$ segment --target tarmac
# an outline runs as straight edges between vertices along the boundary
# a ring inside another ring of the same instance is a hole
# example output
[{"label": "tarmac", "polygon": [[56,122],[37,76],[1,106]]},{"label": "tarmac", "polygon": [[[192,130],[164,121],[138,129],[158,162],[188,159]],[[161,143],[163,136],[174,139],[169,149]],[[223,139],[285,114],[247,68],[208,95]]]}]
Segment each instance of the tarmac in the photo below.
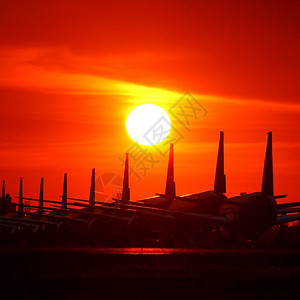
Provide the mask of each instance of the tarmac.
[{"label": "tarmac", "polygon": [[134,299],[138,298],[149,299],[201,299],[237,299],[270,298],[287,298],[300,296],[300,250],[263,250],[249,249],[245,250],[177,249],[143,248],[91,248],[77,249],[61,248],[57,249],[1,249],[0,254],[1,278],[1,299]]}]

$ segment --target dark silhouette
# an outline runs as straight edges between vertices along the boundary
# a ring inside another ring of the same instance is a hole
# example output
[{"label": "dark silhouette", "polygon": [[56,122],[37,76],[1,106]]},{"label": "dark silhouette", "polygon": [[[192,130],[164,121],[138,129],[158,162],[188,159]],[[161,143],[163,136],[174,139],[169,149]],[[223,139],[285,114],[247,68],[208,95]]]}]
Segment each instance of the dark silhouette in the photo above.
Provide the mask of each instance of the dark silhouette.
[{"label": "dark silhouette", "polygon": [[91,184],[90,191],[89,201],[89,205],[94,206],[95,204],[95,169],[93,169],[92,172]]},{"label": "dark silhouette", "polygon": [[[220,131],[220,136],[214,187],[212,191],[201,192],[183,196],[176,196],[174,173],[174,153],[173,144],[170,145],[169,161],[166,182],[165,193],[152,197],[135,201],[130,199],[129,175],[129,156],[127,152],[125,161],[122,197],[111,203],[96,202],[95,185],[95,168],[92,172],[89,199],[81,199],[68,197],[67,188],[67,173],[64,174],[62,201],[44,199],[44,179],[41,178],[39,198],[26,198],[23,194],[23,181],[20,177],[20,189],[17,204],[12,203],[10,195],[5,195],[5,181],[3,185],[1,201],[1,211],[0,234],[4,241],[3,245],[16,245],[23,243],[30,246],[44,244],[48,246],[62,245],[81,246],[114,246],[123,247],[130,246],[191,247],[215,243],[224,245],[222,241],[227,240],[230,245],[244,238],[258,241],[271,230],[272,226],[283,224],[300,219],[300,214],[293,214],[300,211],[298,202],[277,205],[276,199],[287,195],[280,195],[274,196],[273,187],[272,132],[268,133],[262,185],[262,191],[228,198],[224,195],[226,188],[224,169],[224,134]],[[282,227],[277,229],[281,240],[287,230]],[[23,200],[38,202],[38,206],[34,205],[24,205]],[[23,208],[29,208],[37,210],[34,212],[26,212]],[[4,236],[3,231],[10,233]]]},{"label": "dark silhouette", "polygon": [[18,204],[18,213],[20,217],[23,217],[24,216],[24,212],[23,195],[23,185],[22,176],[20,179],[19,199]]},{"label": "dark silhouette", "polygon": [[174,178],[174,158],[173,149],[173,145],[171,142],[170,147],[169,160],[167,178],[165,192],[165,198],[171,201],[176,197],[176,192]]},{"label": "dark silhouette", "polygon": [[2,191],[2,195],[0,201],[0,215],[4,215],[9,213],[11,212],[15,212],[16,208],[16,204],[14,203],[12,203],[12,199],[9,194],[6,194],[5,191],[5,182],[3,179]]},{"label": "dark silhouette", "polygon": [[220,132],[220,137],[218,153],[217,161],[216,174],[215,178],[214,191],[218,193],[226,193],[226,179],[224,171],[224,133],[222,132]]},{"label": "dark silhouette", "polygon": [[64,174],[63,190],[62,199],[62,203],[61,208],[63,209],[67,209],[67,173]]},{"label": "dark silhouette", "polygon": [[45,213],[44,211],[44,207],[43,203],[44,199],[44,181],[42,177],[41,179],[40,189],[39,200],[39,207],[38,212],[39,214],[43,214]]},{"label": "dark silhouette", "polygon": [[130,200],[130,196],[129,179],[129,166],[128,157],[128,153],[126,153],[126,155],[124,171],[123,183],[122,196],[121,200],[122,204],[128,204]]}]

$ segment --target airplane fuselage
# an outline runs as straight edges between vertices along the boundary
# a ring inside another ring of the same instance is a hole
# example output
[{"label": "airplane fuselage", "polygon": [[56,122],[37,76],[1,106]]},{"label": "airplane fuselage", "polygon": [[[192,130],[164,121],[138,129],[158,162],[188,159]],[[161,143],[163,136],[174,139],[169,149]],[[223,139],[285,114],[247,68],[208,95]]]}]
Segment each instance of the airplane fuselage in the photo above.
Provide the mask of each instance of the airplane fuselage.
[{"label": "airplane fuselage", "polygon": [[[222,215],[227,216],[230,220],[228,227],[232,232],[240,233],[244,238],[249,239],[254,239],[258,238],[261,234],[269,229],[275,223],[277,215],[277,205],[276,201],[274,197],[265,195],[260,192],[253,192],[255,193],[246,194],[230,198],[228,201],[222,204],[219,214]],[[235,203],[237,204],[230,204]]]},{"label": "airplane fuselage", "polygon": [[162,196],[157,196],[140,200],[139,199],[138,203],[142,203],[146,206],[164,209],[168,209],[174,211],[185,212],[189,212],[213,215],[219,214],[220,209],[223,202],[228,199],[224,194],[213,191],[207,191],[203,192],[185,195],[172,199],[171,201]]}]

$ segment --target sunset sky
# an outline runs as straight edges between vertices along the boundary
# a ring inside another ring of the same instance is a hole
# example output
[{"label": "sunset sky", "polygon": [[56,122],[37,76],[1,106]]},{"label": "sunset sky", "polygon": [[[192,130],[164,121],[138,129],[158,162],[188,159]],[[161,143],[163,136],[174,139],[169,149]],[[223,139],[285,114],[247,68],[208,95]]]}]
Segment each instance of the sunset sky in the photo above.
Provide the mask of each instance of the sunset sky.
[{"label": "sunset sky", "polygon": [[[208,1],[91,1],[1,0],[0,5],[0,146],[0,180],[7,180],[7,192],[17,197],[19,177],[23,176],[25,197],[37,197],[40,177],[45,179],[45,198],[57,199],[62,191],[63,172],[68,172],[69,196],[88,197],[91,169],[96,167],[96,175],[106,181],[107,173],[123,175],[122,158],[134,143],[126,132],[126,119],[131,110],[141,104],[150,103],[159,105],[167,111],[188,91],[207,112],[198,114],[187,130],[170,115],[173,127],[183,137],[175,146],[175,177],[178,195],[209,190],[213,188],[219,133],[223,129],[225,137],[225,166],[228,196],[260,190],[267,131],[273,131],[274,181],[276,194],[288,194],[286,201],[299,201],[300,156],[300,75],[300,2],[296,0]],[[151,154],[157,163],[139,179],[132,174],[130,178],[132,200],[164,192],[168,159],[151,146],[142,148]],[[112,187],[107,185],[104,192],[110,193]]]}]

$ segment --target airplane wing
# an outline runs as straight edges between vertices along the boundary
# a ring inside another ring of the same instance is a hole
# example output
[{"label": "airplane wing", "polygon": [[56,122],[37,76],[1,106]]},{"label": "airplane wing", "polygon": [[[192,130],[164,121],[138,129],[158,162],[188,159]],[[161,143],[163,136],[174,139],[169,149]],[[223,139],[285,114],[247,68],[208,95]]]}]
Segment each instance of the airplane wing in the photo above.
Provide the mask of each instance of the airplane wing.
[{"label": "airplane wing", "polygon": [[300,212],[300,207],[293,207],[295,208],[291,207],[293,208],[282,209],[278,210],[278,214],[287,215],[285,214]]},{"label": "airplane wing", "polygon": [[154,215],[152,214],[157,214],[157,216],[165,217],[168,216],[172,216],[177,219],[180,219],[186,221],[192,222],[195,224],[204,225],[205,227],[216,228],[223,225],[224,225],[231,221],[226,217],[220,216],[216,216],[205,214],[201,214],[188,212],[172,211],[174,210],[156,208],[152,207],[148,207],[129,205],[124,205],[123,208],[125,209],[129,208],[131,209],[135,209],[137,213],[140,212],[148,213]]},{"label": "airplane wing", "polygon": [[178,214],[180,214],[183,216],[182,217],[186,218],[192,221],[196,222],[200,225],[205,225],[205,227],[216,228],[220,226],[228,224],[230,221],[227,217],[221,216],[217,216],[202,214],[192,213],[182,212]]},{"label": "airplane wing", "polygon": [[295,221],[300,220],[300,214],[296,214],[292,215],[285,215],[277,216],[277,218],[275,224],[275,225],[291,222]]},{"label": "airplane wing", "polygon": [[289,203],[279,204],[277,205],[278,209],[284,209],[292,207],[296,207],[300,206],[300,202],[291,202],[293,203]]}]

